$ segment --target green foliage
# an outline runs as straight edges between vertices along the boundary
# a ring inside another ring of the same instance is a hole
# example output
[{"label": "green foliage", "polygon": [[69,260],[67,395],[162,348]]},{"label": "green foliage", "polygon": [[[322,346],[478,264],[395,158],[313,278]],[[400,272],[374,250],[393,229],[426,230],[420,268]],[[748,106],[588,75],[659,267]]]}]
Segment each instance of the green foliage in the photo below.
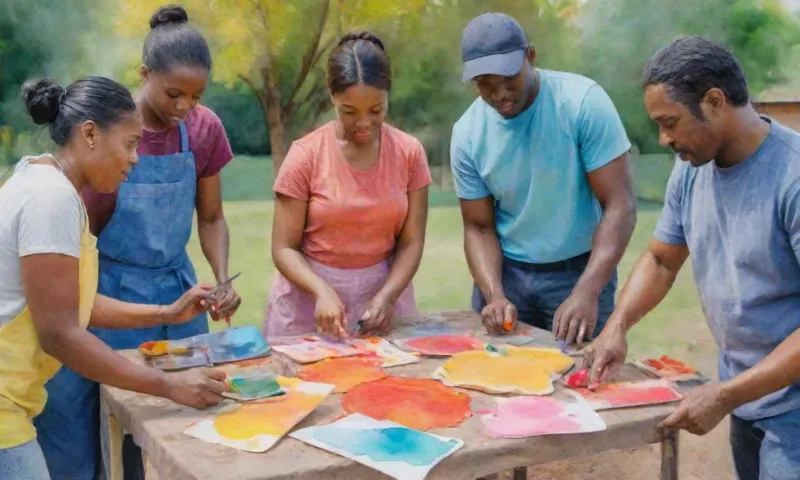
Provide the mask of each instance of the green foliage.
[{"label": "green foliage", "polygon": [[203,103],[214,111],[220,118],[225,128],[232,148],[237,154],[250,155],[267,155],[269,151],[269,138],[258,103],[253,100],[252,95],[245,87],[239,84],[230,89],[220,84],[212,84],[203,97]]}]

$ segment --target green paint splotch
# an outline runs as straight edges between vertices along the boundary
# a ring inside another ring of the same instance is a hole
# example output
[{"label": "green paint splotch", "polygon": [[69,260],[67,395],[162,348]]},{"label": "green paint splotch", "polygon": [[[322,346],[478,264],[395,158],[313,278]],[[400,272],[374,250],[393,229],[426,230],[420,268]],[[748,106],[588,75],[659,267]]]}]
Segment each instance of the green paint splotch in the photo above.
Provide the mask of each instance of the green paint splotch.
[{"label": "green paint splotch", "polygon": [[375,429],[359,430],[335,427],[318,428],[313,434],[314,439],[354,455],[365,455],[374,461],[380,462],[395,461],[405,462],[414,466],[429,466],[440,457],[446,454],[458,444],[456,440],[443,441],[429,434],[402,427],[391,427]]}]

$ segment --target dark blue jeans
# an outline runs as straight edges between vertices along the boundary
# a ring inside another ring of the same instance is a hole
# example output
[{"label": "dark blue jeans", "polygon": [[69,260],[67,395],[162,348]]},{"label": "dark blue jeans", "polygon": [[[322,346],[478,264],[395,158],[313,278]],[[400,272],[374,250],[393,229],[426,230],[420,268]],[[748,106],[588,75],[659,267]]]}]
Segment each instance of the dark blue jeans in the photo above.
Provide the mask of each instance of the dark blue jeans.
[{"label": "dark blue jeans", "polygon": [[781,415],[754,421],[748,421],[731,414],[730,442],[738,480],[800,480],[800,410],[794,410]]},{"label": "dark blue jeans", "polygon": [[[568,298],[588,263],[589,253],[560,262],[545,265],[524,263],[504,257],[502,269],[502,282],[506,297],[518,309],[518,320],[532,326],[551,331],[555,313],[559,306]],[[615,269],[611,279],[598,297],[598,313],[597,324],[592,336],[600,333],[614,309],[617,283],[617,273]],[[476,284],[473,288],[472,307],[478,313],[486,306],[486,301]]]}]

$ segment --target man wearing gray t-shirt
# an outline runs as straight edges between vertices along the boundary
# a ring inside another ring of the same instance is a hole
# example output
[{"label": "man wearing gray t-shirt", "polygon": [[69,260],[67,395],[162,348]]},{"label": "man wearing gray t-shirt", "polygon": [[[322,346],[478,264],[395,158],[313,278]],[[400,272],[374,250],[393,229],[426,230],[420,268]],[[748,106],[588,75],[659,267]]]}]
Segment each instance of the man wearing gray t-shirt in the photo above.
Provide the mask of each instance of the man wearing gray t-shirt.
[{"label": "man wearing gray t-shirt", "polygon": [[604,330],[587,350],[587,359],[591,366],[590,385],[612,379],[627,355],[626,332],[663,299],[689,255],[704,312],[719,349],[719,380],[691,390],[674,412],[661,425],[703,435],[715,427],[726,415],[731,414],[731,445],[739,479],[800,479],[800,134],[766,118],[759,117],[750,104],[746,80],[738,60],[724,47],[699,37],[687,37],[672,42],[654,55],[645,67],[642,80],[645,104],[651,119],[658,124],[660,143],[673,149],[679,156],[668,183],[664,207],[649,249],[639,258]]}]

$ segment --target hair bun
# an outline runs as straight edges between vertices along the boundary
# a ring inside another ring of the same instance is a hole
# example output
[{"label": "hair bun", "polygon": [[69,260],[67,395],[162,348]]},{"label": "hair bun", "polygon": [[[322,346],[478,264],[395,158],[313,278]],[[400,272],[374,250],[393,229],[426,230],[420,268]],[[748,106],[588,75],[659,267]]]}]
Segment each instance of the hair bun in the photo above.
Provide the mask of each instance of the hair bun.
[{"label": "hair bun", "polygon": [[161,25],[188,23],[188,15],[186,11],[181,5],[171,4],[160,7],[158,11],[153,14],[150,20],[150,26],[152,30]]},{"label": "hair bun", "polygon": [[22,97],[30,116],[36,125],[54,123],[59,112],[65,89],[59,85],[56,81],[50,78],[28,79],[22,86]]},{"label": "hair bun", "polygon": [[341,46],[349,42],[354,42],[358,40],[364,40],[372,43],[378,47],[381,50],[385,52],[385,48],[384,44],[381,39],[374,34],[370,32],[366,31],[353,31],[355,32],[350,32],[344,35],[337,45]]}]

